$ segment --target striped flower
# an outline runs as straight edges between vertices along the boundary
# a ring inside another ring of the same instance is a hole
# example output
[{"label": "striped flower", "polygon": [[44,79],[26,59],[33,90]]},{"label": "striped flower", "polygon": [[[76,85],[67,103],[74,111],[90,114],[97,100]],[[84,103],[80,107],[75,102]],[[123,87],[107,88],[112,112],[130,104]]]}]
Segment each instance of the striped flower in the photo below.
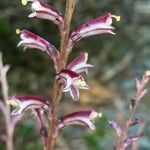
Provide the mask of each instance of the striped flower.
[{"label": "striped flower", "polygon": [[50,110],[50,106],[48,102],[48,101],[43,98],[38,96],[26,95],[22,95],[20,96],[14,96],[10,98],[11,99],[7,101],[7,104],[14,106],[15,108],[11,113],[11,115],[20,115],[27,110],[32,109],[41,109],[45,111],[49,111]]},{"label": "striped flower", "polygon": [[51,44],[47,41],[39,36],[29,31],[25,30],[20,31],[18,28],[16,31],[17,34],[20,34],[21,41],[19,42],[17,46],[20,47],[18,46],[23,46],[24,48],[25,49],[30,48],[34,48],[39,49],[47,53],[53,60],[56,65],[59,58],[59,53],[57,49]]},{"label": "striped flower", "polygon": [[87,22],[82,25],[78,26],[72,33],[70,37],[70,43],[69,41],[70,46],[73,46],[74,43],[85,37],[86,37],[99,34],[105,34],[107,33],[112,34],[116,34],[112,31],[114,28],[115,27],[111,26],[112,22],[112,18],[114,18],[118,21],[120,20],[120,16],[113,15],[109,13],[108,13],[104,15],[96,18]]},{"label": "striped flower", "polygon": [[44,2],[41,2],[37,0],[22,0],[22,4],[25,5],[28,3],[26,2],[31,2],[31,7],[32,13],[27,17],[32,18],[36,18],[49,20],[53,22],[53,23],[57,25],[61,28],[63,26],[63,22],[64,22],[61,14],[56,8]]},{"label": "striped flower", "polygon": [[95,130],[95,125],[94,127],[93,121],[95,118],[103,116],[102,115],[102,113],[98,113],[92,110],[87,110],[85,111],[80,111],[74,112],[70,114],[64,116],[59,119],[57,128],[59,129],[57,130],[60,130],[65,127],[69,125],[81,125],[89,127],[91,130]]},{"label": "striped flower", "polygon": [[63,92],[70,92],[70,94],[73,100],[78,100],[79,98],[79,89],[89,89],[89,88],[84,79],[79,73],[83,72],[87,72],[89,68],[94,67],[90,64],[87,64],[88,54],[86,53],[80,53],[80,55],[75,59],[64,69],[59,72],[56,77],[58,81],[59,80],[64,80],[65,85],[64,86]]}]

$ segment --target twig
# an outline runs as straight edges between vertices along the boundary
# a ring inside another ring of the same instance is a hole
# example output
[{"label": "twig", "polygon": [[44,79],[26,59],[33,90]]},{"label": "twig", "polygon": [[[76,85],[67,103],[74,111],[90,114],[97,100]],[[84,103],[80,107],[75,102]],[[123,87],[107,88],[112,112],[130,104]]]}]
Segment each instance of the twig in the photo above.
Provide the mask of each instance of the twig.
[{"label": "twig", "polygon": [[[49,120],[50,128],[49,126],[47,141],[46,146],[46,150],[53,150],[54,148],[56,138],[57,134],[56,131],[57,121],[59,109],[59,103],[61,99],[62,95],[62,90],[63,86],[62,85],[59,81],[55,80],[54,87],[54,92],[52,100],[52,105],[51,116],[49,116]],[[69,53],[67,51],[70,28],[70,25],[76,1],[77,0],[67,0],[66,5],[65,15],[64,22],[64,27],[61,32],[61,36],[60,53],[60,63],[57,70],[55,71],[57,72],[61,71],[64,67],[67,61]]]}]

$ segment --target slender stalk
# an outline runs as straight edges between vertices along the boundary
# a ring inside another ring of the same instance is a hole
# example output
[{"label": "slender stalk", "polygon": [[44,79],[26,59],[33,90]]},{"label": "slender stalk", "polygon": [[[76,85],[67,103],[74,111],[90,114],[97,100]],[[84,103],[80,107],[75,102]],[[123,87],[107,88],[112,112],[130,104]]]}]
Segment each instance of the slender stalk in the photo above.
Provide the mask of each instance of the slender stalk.
[{"label": "slender stalk", "polygon": [[60,55],[63,67],[62,65],[61,67],[62,69],[65,65],[67,61],[69,53],[68,46],[69,37],[70,27],[71,21],[75,6],[76,2],[76,0],[67,0],[66,3],[65,15],[64,22],[64,28],[61,32],[61,38],[60,51]]},{"label": "slender stalk", "polygon": [[8,106],[6,103],[6,102],[8,99],[8,87],[6,73],[4,70],[4,68],[2,60],[2,53],[0,53],[0,77],[1,81],[0,79],[1,82],[2,94],[5,104],[6,108],[6,112],[5,110],[6,114],[4,115],[6,126],[7,138],[6,142],[7,150],[13,150],[13,127],[11,125],[10,110],[9,104]]},{"label": "slender stalk", "polygon": [[[46,145],[46,150],[53,150],[55,145],[55,141],[57,136],[56,130],[58,117],[59,108],[59,104],[62,96],[62,91],[63,87],[61,83],[59,81],[55,80],[54,87],[54,92],[52,100],[52,105],[51,116],[49,116],[49,121],[50,127],[48,131],[48,135]],[[62,70],[65,67],[69,53],[67,53],[68,42],[70,29],[70,25],[76,1],[77,0],[67,0],[66,3],[65,15],[64,22],[64,26],[61,32],[61,36],[60,53],[60,63],[56,72],[58,72]]]}]

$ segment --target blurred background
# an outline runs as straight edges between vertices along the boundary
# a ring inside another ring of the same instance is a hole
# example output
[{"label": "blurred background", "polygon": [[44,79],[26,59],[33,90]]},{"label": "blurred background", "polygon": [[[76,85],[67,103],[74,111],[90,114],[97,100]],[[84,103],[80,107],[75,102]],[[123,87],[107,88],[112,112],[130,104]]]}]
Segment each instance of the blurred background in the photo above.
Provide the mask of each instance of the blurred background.
[{"label": "blurred background", "polygon": [[[95,133],[81,127],[76,126],[72,126],[64,129],[57,141],[56,149],[71,150],[104,150],[113,149],[115,142],[115,134],[109,126],[107,122],[108,119],[114,119],[121,123],[128,111],[130,99],[135,93],[135,78],[141,78],[144,71],[150,69],[150,0],[78,0],[75,10],[72,22],[72,30],[77,26],[91,19],[109,12],[121,16],[121,20],[119,23],[114,21],[113,25],[116,29],[116,36],[110,35],[99,35],[83,39],[76,44],[70,56],[69,61],[76,57],[81,51],[85,51],[89,53],[89,62],[95,66],[89,73],[87,77],[87,82],[91,89],[87,91],[81,90],[80,100],[74,104],[69,94],[63,94],[60,109],[60,114],[65,114],[74,111],[91,108],[103,113],[103,117],[95,122],[97,128]],[[16,28],[27,29],[43,37],[59,48],[60,37],[57,27],[47,20],[30,19],[26,16],[31,12],[29,5],[25,6],[22,6],[20,0],[0,0],[0,50],[3,51],[3,58],[4,64],[10,64],[11,68],[8,74],[9,90],[9,95],[22,94],[40,95],[45,98],[51,100],[53,83],[55,74],[52,61],[48,57],[46,54],[39,50],[28,50],[24,53],[22,48],[17,48],[16,46],[19,41],[19,37],[15,32]],[[15,150],[41,150],[42,147],[39,135],[39,127],[36,118],[31,114],[24,116],[15,129],[14,140]],[[144,119],[146,123],[144,131],[143,130],[144,135],[141,139],[139,145],[139,150],[150,150],[150,108],[149,94],[141,102],[135,115],[135,117]],[[50,3],[58,8],[63,14],[65,6],[65,0],[46,0]],[[3,117],[0,112],[0,134],[4,133],[5,129]],[[4,150],[5,146],[4,141],[0,138],[0,149]],[[131,134],[138,130],[138,126],[131,128],[130,133]]]}]

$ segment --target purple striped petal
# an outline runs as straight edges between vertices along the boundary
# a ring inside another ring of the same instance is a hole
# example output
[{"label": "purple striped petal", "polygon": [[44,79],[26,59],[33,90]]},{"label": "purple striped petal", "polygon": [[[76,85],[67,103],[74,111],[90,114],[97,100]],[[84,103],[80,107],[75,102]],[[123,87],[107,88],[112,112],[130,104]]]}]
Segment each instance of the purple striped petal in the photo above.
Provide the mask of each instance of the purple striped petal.
[{"label": "purple striped petal", "polygon": [[93,120],[97,117],[101,117],[102,115],[102,113],[98,113],[92,110],[88,110],[86,111],[82,111],[74,112],[70,114],[64,116],[59,119],[58,126],[57,125],[58,130],[59,130],[65,127],[65,126],[72,125],[81,125],[89,127],[91,130],[95,130],[95,125],[94,127]]},{"label": "purple striped petal", "polygon": [[80,53],[78,57],[73,60],[66,68],[76,72],[79,73],[83,72],[87,72],[88,69],[93,67],[93,65],[89,64],[87,64],[88,57],[88,53],[84,52],[85,53]]},{"label": "purple striped petal", "polygon": [[77,27],[72,33],[70,37],[70,46],[73,46],[74,43],[78,41],[82,38],[87,37],[93,35],[109,33],[110,34],[115,34],[112,30],[115,28],[111,26],[112,22],[112,18],[114,18],[118,21],[120,20],[120,16],[116,16],[109,13],[107,13],[107,14],[94,19],[89,21],[84,24]]},{"label": "purple striped petal", "polygon": [[10,98],[11,99],[7,101],[7,104],[14,106],[16,108],[12,111],[11,115],[20,115],[24,112],[29,109],[41,109],[47,111],[51,110],[50,109],[50,106],[47,100],[43,99],[42,97],[29,95],[23,95],[19,96],[14,96]]},{"label": "purple striped petal", "polygon": [[20,34],[21,41],[19,42],[17,46],[19,47],[20,46],[24,46],[24,49],[31,48],[33,48],[40,49],[48,54],[53,60],[55,64],[56,64],[59,58],[59,53],[57,49],[51,44],[47,41],[39,36],[33,33],[26,30],[19,31],[21,30],[17,29],[16,32],[18,34]]},{"label": "purple striped petal", "polygon": [[79,88],[73,85],[71,85],[69,91],[70,89],[70,94],[73,100],[78,100],[79,98]]},{"label": "purple striped petal", "polygon": [[29,2],[33,3],[31,5],[31,10],[34,12],[32,13],[27,17],[32,18],[36,18],[49,20],[53,22],[53,23],[57,25],[61,28],[62,27],[64,22],[61,14],[56,8],[44,2],[41,2],[37,0],[22,0],[22,4],[25,5],[26,5],[28,1]]}]

